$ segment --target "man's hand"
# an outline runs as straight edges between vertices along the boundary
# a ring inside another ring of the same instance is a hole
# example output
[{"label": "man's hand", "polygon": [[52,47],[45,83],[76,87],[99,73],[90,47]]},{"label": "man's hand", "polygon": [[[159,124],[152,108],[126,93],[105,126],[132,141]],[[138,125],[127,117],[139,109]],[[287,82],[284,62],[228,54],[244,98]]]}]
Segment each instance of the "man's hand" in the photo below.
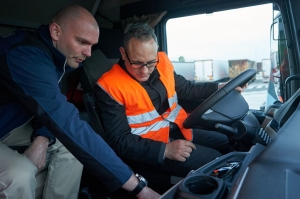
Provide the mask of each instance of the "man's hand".
[{"label": "man's hand", "polygon": [[160,195],[152,190],[152,189],[148,187],[144,187],[142,190],[137,196],[139,199],[156,199],[160,198]]},{"label": "man's hand", "polygon": [[41,136],[39,136],[35,138],[31,145],[24,153],[33,163],[36,167],[37,167],[38,171],[45,167],[46,161],[46,155],[49,142],[49,139]]},{"label": "man's hand", "polygon": [[234,89],[241,93],[248,87],[248,83],[242,87],[237,87]]},{"label": "man's hand", "polygon": [[165,154],[165,158],[172,159],[170,160],[175,160],[183,162],[189,157],[190,157],[190,154],[194,148],[195,151],[196,147],[192,142],[186,140],[182,140],[178,139],[169,143],[166,145]]},{"label": "man's hand", "polygon": [[[161,196],[160,195],[148,187],[146,185],[137,196],[140,199],[157,199]],[[138,184],[139,183],[137,178],[136,178],[134,174],[132,174],[128,181],[122,186],[122,188],[128,191],[132,191]]]}]

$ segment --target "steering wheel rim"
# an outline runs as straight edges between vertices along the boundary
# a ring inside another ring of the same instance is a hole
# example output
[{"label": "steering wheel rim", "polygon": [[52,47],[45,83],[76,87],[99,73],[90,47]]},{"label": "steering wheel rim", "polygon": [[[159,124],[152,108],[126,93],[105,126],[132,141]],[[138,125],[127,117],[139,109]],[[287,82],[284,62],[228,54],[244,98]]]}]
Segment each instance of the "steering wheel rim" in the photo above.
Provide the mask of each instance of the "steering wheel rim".
[{"label": "steering wheel rim", "polygon": [[252,69],[247,69],[234,78],[221,88],[214,93],[201,104],[187,117],[183,123],[184,128],[192,128],[197,126],[197,118],[199,118],[213,106],[224,97],[237,87],[239,86],[243,86],[251,80],[256,74],[256,70]]}]

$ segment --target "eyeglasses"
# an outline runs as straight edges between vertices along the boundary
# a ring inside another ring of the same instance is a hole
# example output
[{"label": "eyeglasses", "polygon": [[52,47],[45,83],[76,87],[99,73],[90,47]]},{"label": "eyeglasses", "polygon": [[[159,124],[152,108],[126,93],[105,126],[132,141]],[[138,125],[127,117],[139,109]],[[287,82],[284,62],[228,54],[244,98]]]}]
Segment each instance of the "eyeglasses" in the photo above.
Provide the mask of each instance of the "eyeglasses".
[{"label": "eyeglasses", "polygon": [[131,61],[128,55],[126,50],[125,49],[125,53],[128,60],[132,67],[132,68],[136,69],[140,69],[144,67],[145,65],[149,70],[151,69],[155,67],[156,67],[159,62],[159,58],[157,55],[158,60],[156,61],[152,61],[148,62],[145,64],[146,63],[136,62],[131,62]]}]

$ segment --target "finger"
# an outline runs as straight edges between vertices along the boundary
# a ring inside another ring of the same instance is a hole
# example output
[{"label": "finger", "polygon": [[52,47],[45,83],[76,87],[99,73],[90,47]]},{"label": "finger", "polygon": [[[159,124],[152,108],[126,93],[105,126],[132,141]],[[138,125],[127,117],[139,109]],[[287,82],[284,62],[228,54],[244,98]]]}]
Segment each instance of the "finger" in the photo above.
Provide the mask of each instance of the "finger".
[{"label": "finger", "polygon": [[239,91],[237,92],[242,92],[244,90],[240,87],[236,87],[235,90]]},{"label": "finger", "polygon": [[186,160],[186,158],[182,156],[181,156],[176,159],[181,162],[187,161]]},{"label": "finger", "polygon": [[190,157],[190,153],[189,152],[185,152],[181,155],[185,158],[189,158]]},{"label": "finger", "polygon": [[184,152],[191,153],[193,149],[190,147],[186,147]]},{"label": "finger", "polygon": [[186,141],[185,146],[191,147],[192,149],[196,150],[196,146],[191,142],[190,141]]}]

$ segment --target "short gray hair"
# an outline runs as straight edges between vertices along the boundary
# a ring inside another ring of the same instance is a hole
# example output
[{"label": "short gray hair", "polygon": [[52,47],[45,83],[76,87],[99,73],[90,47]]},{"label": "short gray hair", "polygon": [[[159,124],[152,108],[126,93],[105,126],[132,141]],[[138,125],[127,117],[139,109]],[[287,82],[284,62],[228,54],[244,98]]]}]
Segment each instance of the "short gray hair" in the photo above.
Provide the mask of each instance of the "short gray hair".
[{"label": "short gray hair", "polygon": [[130,40],[133,38],[135,38],[142,42],[144,41],[148,41],[152,39],[157,43],[157,37],[152,27],[151,27],[146,23],[137,23],[131,25],[128,30],[125,34],[123,40],[123,47],[126,49]]}]

